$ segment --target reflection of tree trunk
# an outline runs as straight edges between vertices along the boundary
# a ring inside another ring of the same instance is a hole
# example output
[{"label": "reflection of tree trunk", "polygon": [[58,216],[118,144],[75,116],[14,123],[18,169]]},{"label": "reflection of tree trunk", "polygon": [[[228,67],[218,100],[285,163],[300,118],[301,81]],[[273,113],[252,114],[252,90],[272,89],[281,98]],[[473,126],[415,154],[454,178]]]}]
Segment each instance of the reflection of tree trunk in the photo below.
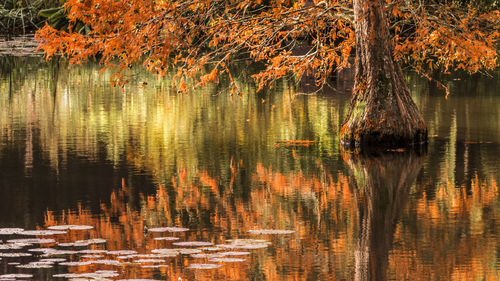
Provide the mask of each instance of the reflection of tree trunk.
[{"label": "reflection of tree trunk", "polygon": [[344,158],[349,166],[357,187],[356,193],[358,208],[359,232],[355,262],[355,280],[385,280],[388,263],[388,252],[391,247],[395,228],[400,213],[405,206],[410,187],[413,183],[423,164],[424,157],[422,153],[406,153],[392,153],[366,156],[368,155],[344,154]]}]

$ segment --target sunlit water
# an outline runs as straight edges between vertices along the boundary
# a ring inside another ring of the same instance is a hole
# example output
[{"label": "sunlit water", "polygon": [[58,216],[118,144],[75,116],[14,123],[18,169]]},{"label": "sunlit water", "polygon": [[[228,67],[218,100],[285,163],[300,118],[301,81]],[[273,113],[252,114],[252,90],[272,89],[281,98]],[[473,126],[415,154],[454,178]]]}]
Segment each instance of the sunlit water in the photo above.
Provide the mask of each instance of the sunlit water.
[{"label": "sunlit water", "polygon": [[[0,230],[0,280],[128,279],[185,280],[494,280],[500,279],[500,205],[498,185],[500,174],[500,110],[499,79],[467,78],[448,82],[452,94],[447,98],[429,82],[410,76],[408,80],[416,101],[428,124],[431,139],[426,152],[395,151],[375,157],[340,152],[338,132],[349,103],[349,94],[303,95],[287,82],[280,82],[271,90],[257,95],[244,72],[239,83],[243,96],[230,96],[223,86],[211,86],[187,95],[171,92],[168,79],[159,80],[138,70],[123,89],[110,88],[108,73],[93,65],[68,67],[63,63],[45,63],[38,58],[0,57],[0,228],[22,228]],[[28,230],[49,230],[57,232],[33,232]]]}]

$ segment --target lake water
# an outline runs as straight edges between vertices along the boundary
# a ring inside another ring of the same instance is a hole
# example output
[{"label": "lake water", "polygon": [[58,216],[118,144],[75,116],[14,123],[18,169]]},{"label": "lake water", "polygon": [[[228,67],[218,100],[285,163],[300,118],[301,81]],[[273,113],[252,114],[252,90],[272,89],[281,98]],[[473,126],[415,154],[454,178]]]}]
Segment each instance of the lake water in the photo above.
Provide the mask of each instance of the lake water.
[{"label": "lake water", "polygon": [[[263,93],[256,93],[243,70],[239,83],[243,95],[230,96],[225,86],[211,86],[186,95],[170,91],[168,78],[160,80],[137,69],[124,89],[110,87],[108,72],[101,73],[96,65],[66,67],[64,63],[46,62],[36,57],[0,57],[0,229],[0,280],[130,279],[193,280],[500,280],[500,101],[498,72],[495,78],[464,77],[446,82],[452,92],[448,98],[431,83],[409,74],[408,79],[414,98],[428,125],[430,140],[425,151],[392,151],[377,155],[361,155],[340,151],[338,131],[349,105],[349,94],[343,91],[330,94],[304,95],[286,81]],[[57,232],[31,232],[65,225],[81,226]],[[346,82],[338,80],[339,89]]]}]

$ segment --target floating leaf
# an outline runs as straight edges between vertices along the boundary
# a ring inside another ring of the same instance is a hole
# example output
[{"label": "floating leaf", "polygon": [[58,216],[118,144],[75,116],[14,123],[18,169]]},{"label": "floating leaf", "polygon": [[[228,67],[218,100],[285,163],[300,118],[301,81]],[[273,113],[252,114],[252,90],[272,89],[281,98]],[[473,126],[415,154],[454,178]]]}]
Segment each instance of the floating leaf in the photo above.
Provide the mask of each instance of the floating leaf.
[{"label": "floating leaf", "polygon": [[233,240],[227,240],[231,242],[230,244],[220,244],[216,247],[220,247],[232,249],[259,249],[268,247],[270,243],[268,241],[264,240],[244,239],[237,239]]},{"label": "floating leaf", "polygon": [[57,225],[55,226],[51,226],[47,227],[48,229],[53,230],[87,230],[92,229],[95,227],[88,225]]},{"label": "floating leaf", "polygon": [[64,262],[68,259],[62,258],[49,258],[47,259],[41,259],[38,261],[43,262],[50,262],[55,263]]},{"label": "floating leaf", "polygon": [[192,254],[191,257],[196,258],[208,258],[206,259],[215,258],[223,257],[225,256],[219,253],[208,254],[206,253],[199,253],[197,254]]},{"label": "floating leaf", "polygon": [[189,231],[189,229],[188,228],[176,227],[159,227],[157,228],[151,228],[147,230],[150,232],[182,232]]},{"label": "floating leaf", "polygon": [[88,254],[104,254],[108,252],[107,250],[92,249],[88,249],[86,250],[82,250],[78,251],[79,253]]},{"label": "floating leaf", "polygon": [[89,261],[74,261],[72,262],[63,262],[59,263],[60,265],[69,266],[83,266],[90,265],[93,263]]},{"label": "floating leaf", "polygon": [[205,251],[218,251],[225,250],[225,248],[217,247],[201,247],[203,248],[198,248]]},{"label": "floating leaf", "polygon": [[154,249],[150,252],[157,254],[168,255],[176,256],[177,255],[181,253],[177,250],[179,249]]},{"label": "floating leaf", "polygon": [[80,240],[79,240],[74,243],[86,243],[90,245],[91,244],[101,244],[106,243],[106,240],[105,239],[97,238],[96,239]]},{"label": "floating leaf", "polygon": [[120,279],[118,280],[115,281],[158,281],[160,280],[152,279]]},{"label": "floating leaf", "polygon": [[119,276],[118,272],[117,271],[103,270],[99,270],[94,272],[88,273],[82,273],[78,274],[74,273],[69,273],[59,274],[53,275],[53,277],[70,278],[88,278],[97,279],[115,277]]},{"label": "floating leaf", "polygon": [[165,268],[169,266],[167,265],[143,265],[140,267],[145,268]]},{"label": "floating leaf", "polygon": [[32,262],[32,263],[15,266],[18,268],[51,268],[53,267],[53,263],[39,262]]},{"label": "floating leaf", "polygon": [[193,254],[199,253],[203,252],[199,249],[179,249],[179,253],[182,254],[188,255]]},{"label": "floating leaf", "polygon": [[161,263],[165,262],[165,260],[161,259],[140,259],[133,262],[138,263]]},{"label": "floating leaf", "polygon": [[242,262],[246,261],[246,259],[238,258],[212,258],[208,260],[211,262]]},{"label": "floating leaf", "polygon": [[19,243],[36,244],[49,244],[57,242],[53,239],[41,239],[33,238],[31,239],[12,239],[7,241],[7,242],[12,243]]},{"label": "floating leaf", "polygon": [[229,252],[224,252],[218,253],[225,256],[236,256],[245,255],[249,255],[252,253],[245,251],[227,251]]},{"label": "floating leaf", "polygon": [[295,232],[294,230],[287,230],[269,229],[257,229],[253,230],[249,230],[248,232],[252,234],[261,234],[268,235],[266,234],[273,235],[278,235],[291,234]]},{"label": "floating leaf", "polygon": [[20,228],[0,228],[0,235],[10,235],[19,233],[24,231],[24,229]]},{"label": "floating leaf", "polygon": [[75,242],[59,243],[56,245],[63,247],[85,247],[91,245],[91,243],[87,241],[80,241],[82,240]]},{"label": "floating leaf", "polygon": [[16,234],[30,236],[45,236],[54,235],[67,234],[67,232],[66,231],[48,230],[25,230]]},{"label": "floating leaf", "polygon": [[85,254],[87,255],[82,255],[81,258],[90,259],[96,259],[104,257],[103,255],[89,254]]},{"label": "floating leaf", "polygon": [[15,257],[25,257],[32,256],[32,254],[30,253],[0,253],[0,257],[12,258]]},{"label": "floating leaf", "polygon": [[270,241],[262,239],[228,239],[227,242],[236,243],[234,244],[243,243],[261,243],[270,244]]},{"label": "floating leaf", "polygon": [[21,243],[13,243],[9,244],[4,244],[0,245],[0,250],[18,250],[23,248],[27,246],[31,246],[31,244]]},{"label": "floating leaf", "polygon": [[190,264],[188,267],[188,268],[193,269],[215,269],[220,267],[223,265],[217,264]]},{"label": "floating leaf", "polygon": [[45,253],[53,251],[57,251],[56,249],[50,248],[31,248],[33,249],[28,249],[29,252],[38,252]]},{"label": "floating leaf", "polygon": [[181,239],[178,237],[157,237],[155,238],[154,239],[154,240],[158,240],[163,241],[161,240],[168,241],[173,241]]},{"label": "floating leaf", "polygon": [[71,255],[79,253],[77,252],[79,251],[63,250],[52,249],[45,251],[43,255],[41,256],[44,257],[56,256],[63,255]]},{"label": "floating leaf", "polygon": [[0,279],[13,278],[31,278],[34,276],[31,274],[2,274],[4,275],[0,275]]},{"label": "floating leaf", "polygon": [[98,260],[90,261],[90,263],[95,264],[112,265],[121,265],[121,262],[116,260],[104,259],[106,260]]},{"label": "floating leaf", "polygon": [[196,247],[211,246],[214,244],[210,242],[198,241],[184,241],[182,242],[176,242],[172,243],[172,245],[186,247]]},{"label": "floating leaf", "polygon": [[118,250],[114,251],[108,251],[108,254],[113,255],[130,255],[137,254],[137,251],[133,250]]},{"label": "floating leaf", "polygon": [[121,259],[129,259],[133,258],[152,259],[160,259],[177,256],[177,253],[173,254],[145,254],[135,255],[119,256],[116,258]]}]

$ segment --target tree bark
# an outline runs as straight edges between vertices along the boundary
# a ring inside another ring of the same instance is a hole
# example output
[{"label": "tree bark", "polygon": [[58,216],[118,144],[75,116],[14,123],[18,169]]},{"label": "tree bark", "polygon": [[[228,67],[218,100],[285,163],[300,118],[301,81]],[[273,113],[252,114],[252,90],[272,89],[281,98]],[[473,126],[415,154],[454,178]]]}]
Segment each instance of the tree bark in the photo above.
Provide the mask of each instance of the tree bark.
[{"label": "tree bark", "polygon": [[389,36],[388,25],[383,5],[384,1],[378,0],[354,0],[354,12],[356,39],[355,82],[351,104],[347,117],[342,126],[340,134],[341,141],[345,146],[352,147],[380,146],[385,147],[399,147],[425,143],[427,139],[427,128],[424,121],[411,97],[409,89],[400,67],[393,59],[392,44]]}]

